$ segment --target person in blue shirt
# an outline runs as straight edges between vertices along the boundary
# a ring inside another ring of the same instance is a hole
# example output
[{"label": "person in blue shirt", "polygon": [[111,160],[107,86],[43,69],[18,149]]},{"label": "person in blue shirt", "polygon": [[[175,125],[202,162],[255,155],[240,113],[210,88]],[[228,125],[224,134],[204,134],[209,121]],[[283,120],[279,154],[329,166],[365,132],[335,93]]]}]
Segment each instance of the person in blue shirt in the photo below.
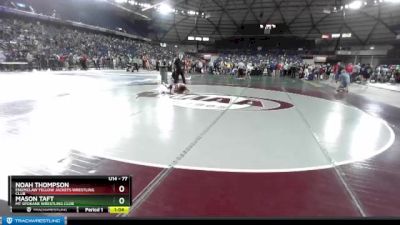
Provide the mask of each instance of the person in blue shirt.
[{"label": "person in blue shirt", "polygon": [[348,87],[350,83],[350,76],[346,71],[345,69],[342,69],[340,74],[339,77],[340,84],[337,90],[338,91],[343,91],[348,92]]}]

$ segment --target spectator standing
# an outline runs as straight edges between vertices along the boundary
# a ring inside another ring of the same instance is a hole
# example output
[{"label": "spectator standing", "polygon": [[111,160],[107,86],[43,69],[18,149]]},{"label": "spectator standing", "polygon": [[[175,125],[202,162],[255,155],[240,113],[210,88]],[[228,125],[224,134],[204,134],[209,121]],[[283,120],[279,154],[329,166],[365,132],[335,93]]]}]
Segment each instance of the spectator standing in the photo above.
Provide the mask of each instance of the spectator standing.
[{"label": "spectator standing", "polygon": [[6,60],[6,56],[5,56],[3,51],[1,49],[0,51],[0,63],[7,61]]},{"label": "spectator standing", "polygon": [[238,77],[241,78],[245,76],[246,65],[241,61],[238,63]]},{"label": "spectator standing", "polygon": [[337,91],[341,91],[342,90],[346,92],[348,92],[348,87],[350,83],[350,76],[348,72],[347,73],[346,69],[342,69],[340,74],[339,77],[340,84],[337,90]]},{"label": "spectator standing", "polygon": [[174,83],[177,84],[179,79],[179,76],[183,77],[182,78],[183,83],[186,84],[186,82],[184,72],[183,63],[182,61],[183,55],[179,55],[175,60],[174,63],[174,68],[175,66],[174,74],[175,72],[173,79],[174,77]]}]

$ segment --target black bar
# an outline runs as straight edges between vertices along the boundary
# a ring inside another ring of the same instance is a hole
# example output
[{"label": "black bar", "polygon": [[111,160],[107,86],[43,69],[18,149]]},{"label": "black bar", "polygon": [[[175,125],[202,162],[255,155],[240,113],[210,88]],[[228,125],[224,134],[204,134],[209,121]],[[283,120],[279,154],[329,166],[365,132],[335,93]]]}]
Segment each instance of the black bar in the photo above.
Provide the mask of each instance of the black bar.
[{"label": "black bar", "polygon": [[218,224],[222,221],[229,221],[229,223],[242,223],[247,225],[252,223],[269,224],[284,224],[282,225],[299,223],[300,224],[304,223],[309,225],[314,224],[318,225],[325,224],[351,224],[356,225],[357,223],[374,224],[382,224],[382,222],[397,224],[398,222],[398,218],[336,218],[332,217],[312,218],[304,218],[288,217],[284,218],[252,217],[230,217],[200,218],[192,217],[194,218],[181,217],[175,218],[156,217],[152,218],[96,218],[68,218],[68,225],[84,225],[88,224],[103,225],[114,225],[125,224],[130,225],[137,224],[135,225],[144,224],[153,224],[159,222],[162,224],[173,222],[170,224],[182,224],[187,225],[191,223],[204,224],[209,224],[210,221],[216,221]]},{"label": "black bar", "polygon": [[12,213],[64,213],[79,213],[92,214],[96,214],[109,213],[109,207],[12,207]]},{"label": "black bar", "polygon": [[[116,178],[128,177],[127,183],[128,182],[132,180],[132,179],[130,175],[121,176],[121,175],[100,176],[94,176],[89,175],[85,176],[8,176],[10,177],[10,181],[17,182],[15,181],[22,182],[20,181],[30,182],[37,181],[44,182],[53,181],[51,182],[58,181],[65,181],[72,182],[77,181],[81,182],[82,180],[86,181],[91,180],[98,180],[102,181],[113,182],[108,180],[109,177],[118,177]],[[117,182],[122,182],[122,180],[117,180],[119,181],[114,181]]]},{"label": "black bar", "polygon": [[11,206],[11,200],[12,196],[11,192],[11,188],[12,180],[11,182],[12,176],[8,176],[8,205]]},{"label": "black bar", "polygon": [[[101,185],[106,186],[113,185],[111,186],[114,190],[116,185],[123,185],[129,188],[124,194],[114,193],[116,194],[105,194],[99,195],[95,192],[96,193],[88,193],[87,196],[95,197],[96,196],[105,196],[126,197],[126,203],[132,206],[132,192],[131,188],[132,182],[132,177],[129,175],[110,175],[108,176],[9,176],[9,184],[8,188],[9,194],[8,204],[13,207],[17,207],[17,212],[20,205],[15,206],[14,200],[16,193],[16,183],[24,183],[22,182],[31,183],[38,182],[42,183],[46,182],[53,183],[53,182],[68,183],[72,186],[77,185],[88,185],[94,188]],[[66,195],[62,193],[54,193],[53,195],[55,198],[60,197],[67,196],[69,197],[73,196],[78,198],[86,195]],[[28,194],[24,193],[17,195],[25,196]],[[31,206],[34,207],[49,207],[47,206]],[[116,205],[113,202],[110,206]],[[28,206],[21,206],[25,209]],[[90,208],[90,205],[86,206]],[[98,207],[97,205],[92,207]],[[53,206],[57,208],[58,206]],[[61,208],[64,206],[59,206]]]},{"label": "black bar", "polygon": [[77,207],[12,207],[12,213],[33,213],[31,214],[38,213],[77,213],[78,211]]},{"label": "black bar", "polygon": [[[85,205],[86,207],[90,207],[91,205],[88,205],[84,203],[77,203],[79,200],[79,198],[85,198],[89,197],[93,200],[96,201],[97,198],[105,196],[109,197],[108,201],[106,201],[103,203],[98,205],[104,206],[102,205],[116,206],[127,207],[131,206],[130,201],[131,203],[131,195],[127,194],[122,195],[114,194],[112,195],[54,195],[54,202],[61,202],[64,204],[60,205],[36,204],[34,206],[33,204],[29,205],[15,204],[14,199],[11,200],[12,204],[11,207],[56,207],[54,208],[61,207],[77,207],[80,205]],[[69,204],[65,204],[65,201],[60,201],[59,198],[63,198],[67,197],[71,199],[74,203],[74,205]],[[124,204],[119,204],[118,201],[119,198],[124,198],[125,202]],[[92,205],[93,208],[94,207],[101,207],[97,205]],[[16,195],[12,195],[12,198],[16,197]],[[40,200],[37,201],[40,202]]]}]

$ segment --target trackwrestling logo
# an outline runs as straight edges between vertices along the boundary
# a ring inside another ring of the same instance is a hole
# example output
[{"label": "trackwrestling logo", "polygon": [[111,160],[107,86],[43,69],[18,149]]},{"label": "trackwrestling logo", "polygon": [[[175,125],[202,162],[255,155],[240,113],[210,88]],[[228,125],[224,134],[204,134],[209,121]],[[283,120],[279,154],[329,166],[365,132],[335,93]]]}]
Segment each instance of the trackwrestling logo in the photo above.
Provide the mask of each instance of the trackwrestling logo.
[{"label": "trackwrestling logo", "polygon": [[231,96],[211,94],[195,94],[163,95],[156,91],[148,91],[137,94],[137,98],[146,97],[155,98],[164,97],[168,97],[168,98],[174,106],[186,108],[198,109],[217,110],[224,110],[228,109],[231,110],[254,111],[270,111],[288,109],[294,106],[290,103],[284,102],[284,101],[262,98],[257,98],[241,96]]}]

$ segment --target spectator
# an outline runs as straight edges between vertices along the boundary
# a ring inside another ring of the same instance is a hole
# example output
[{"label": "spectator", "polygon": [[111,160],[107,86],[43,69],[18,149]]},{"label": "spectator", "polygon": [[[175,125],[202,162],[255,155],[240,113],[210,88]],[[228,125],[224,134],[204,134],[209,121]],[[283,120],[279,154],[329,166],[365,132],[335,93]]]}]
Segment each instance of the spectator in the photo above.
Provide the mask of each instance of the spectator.
[{"label": "spectator", "polygon": [[34,59],[32,54],[28,52],[26,56],[26,60],[28,63],[28,69],[31,70],[33,69],[33,61]]},{"label": "spectator", "polygon": [[103,60],[98,64],[94,62],[93,64],[99,68],[100,64],[104,67],[113,67],[114,63],[116,68],[126,67],[128,63],[128,58],[132,56],[136,57],[141,56],[146,60],[144,64],[145,68],[153,68],[155,62],[154,58],[164,58],[168,60],[172,60],[173,50],[170,48],[162,48],[143,42],[116,36],[103,35],[82,31],[78,31],[70,27],[36,22],[32,23],[17,19],[1,19],[0,28],[0,45],[4,50],[6,61],[27,61],[27,57],[28,53],[33,56],[33,61],[38,69],[46,69],[49,67],[52,69],[59,69],[64,66],[65,60],[61,66],[60,57],[68,55],[68,66],[70,69],[82,66],[79,55],[83,52],[87,55],[87,64],[98,58]]},{"label": "spectator", "polygon": [[346,69],[342,69],[340,74],[339,77],[340,84],[337,90],[338,91],[342,91],[342,90],[346,92],[348,92],[348,86],[350,83],[350,76],[348,72],[347,73]]},{"label": "spectator", "polygon": [[5,56],[3,51],[1,49],[0,51],[0,63],[7,61],[6,60],[6,56]]}]

